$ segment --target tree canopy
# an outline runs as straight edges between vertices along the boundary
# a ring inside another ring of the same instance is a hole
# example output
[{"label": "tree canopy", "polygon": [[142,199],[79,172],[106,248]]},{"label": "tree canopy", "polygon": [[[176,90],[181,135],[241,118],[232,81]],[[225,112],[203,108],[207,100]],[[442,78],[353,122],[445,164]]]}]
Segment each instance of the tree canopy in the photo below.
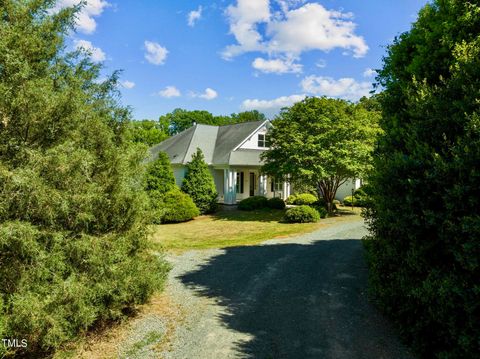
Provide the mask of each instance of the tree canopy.
[{"label": "tree canopy", "polygon": [[147,248],[145,213],[147,202],[143,187],[143,150],[131,144],[126,135],[131,112],[118,103],[117,74],[99,82],[101,66],[80,52],[65,53],[65,37],[71,30],[77,8],[52,13],[54,1],[40,0],[7,0],[0,3],[0,283],[0,338],[22,338],[28,341],[28,348],[9,348],[0,345],[0,356],[22,354],[26,357],[42,357],[92,326],[122,317],[127,310],[146,300],[165,278],[166,266],[157,256],[153,256]]},{"label": "tree canopy", "polygon": [[256,110],[242,112],[228,116],[215,116],[209,112],[202,110],[203,111],[198,110],[190,111],[182,109],[176,109],[172,112],[164,115],[159,118],[160,128],[162,131],[170,135],[174,135],[187,129],[195,124],[201,124],[219,126],[245,122],[265,120],[265,115],[264,115]]},{"label": "tree canopy", "polygon": [[480,73],[480,5],[478,1],[436,0],[424,7],[410,30],[398,37],[388,49],[378,80],[384,91],[380,98],[383,114],[381,123],[384,133],[377,146],[374,171],[371,177],[373,204],[367,215],[372,236],[365,241],[368,250],[371,289],[380,307],[396,321],[404,335],[425,358],[473,358],[478,356],[480,332],[480,213]]},{"label": "tree canopy", "polygon": [[302,182],[313,186],[317,191],[319,196],[324,198],[328,204],[332,203],[339,186],[349,179],[363,177],[372,166],[372,157],[373,147],[378,130],[379,113],[375,111],[370,111],[362,106],[353,104],[343,100],[311,97],[299,102],[291,107],[283,110],[279,116],[273,121],[273,127],[269,133],[271,149],[265,152],[263,156],[265,163],[262,171],[275,177]]},{"label": "tree canopy", "polygon": [[140,121],[130,121],[130,132],[131,140],[135,143],[141,143],[146,145],[150,147],[161,142],[169,137],[168,132],[165,132],[161,125],[158,121],[150,120],[142,120]]}]

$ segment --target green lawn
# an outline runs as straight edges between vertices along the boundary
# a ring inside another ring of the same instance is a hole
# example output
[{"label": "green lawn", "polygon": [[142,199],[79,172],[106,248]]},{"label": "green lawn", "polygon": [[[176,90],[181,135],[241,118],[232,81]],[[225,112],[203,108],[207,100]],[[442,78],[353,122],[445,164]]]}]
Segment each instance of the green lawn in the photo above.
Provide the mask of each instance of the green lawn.
[{"label": "green lawn", "polygon": [[179,252],[192,249],[220,248],[229,246],[252,245],[257,244],[268,239],[290,236],[310,232],[337,221],[348,220],[358,215],[358,210],[353,213],[347,209],[340,211],[341,215],[333,218],[323,219],[319,223],[296,224],[281,223],[285,211],[265,209],[250,212],[230,209],[220,211],[214,215],[202,216],[185,223],[152,226],[154,231],[152,238],[155,244],[169,251]]}]

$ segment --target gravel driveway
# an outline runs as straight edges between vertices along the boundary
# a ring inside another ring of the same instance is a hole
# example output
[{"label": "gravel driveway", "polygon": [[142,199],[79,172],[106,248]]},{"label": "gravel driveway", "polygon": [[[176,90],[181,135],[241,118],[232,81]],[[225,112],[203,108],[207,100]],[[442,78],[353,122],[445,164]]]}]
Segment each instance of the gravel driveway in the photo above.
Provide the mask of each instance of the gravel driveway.
[{"label": "gravel driveway", "polygon": [[[367,273],[360,238],[367,233],[361,219],[353,221],[341,222],[309,234],[287,239],[267,241],[261,245],[187,252],[181,255],[168,258],[173,266],[165,293],[181,310],[184,319],[175,327],[161,346],[155,350],[141,350],[125,357],[192,359],[235,358],[292,358],[351,359],[355,358],[376,359],[400,359],[413,357],[399,342],[385,319],[368,303],[366,291]],[[138,331],[149,332],[141,324]]]}]

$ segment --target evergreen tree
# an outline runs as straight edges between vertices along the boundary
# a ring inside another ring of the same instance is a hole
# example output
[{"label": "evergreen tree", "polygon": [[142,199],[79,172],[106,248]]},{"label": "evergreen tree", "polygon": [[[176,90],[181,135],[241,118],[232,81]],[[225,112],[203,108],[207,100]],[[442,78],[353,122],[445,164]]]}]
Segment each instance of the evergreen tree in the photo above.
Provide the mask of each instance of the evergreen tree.
[{"label": "evergreen tree", "polygon": [[136,304],[144,303],[165,277],[166,265],[148,250],[145,217],[148,202],[143,187],[142,161],[146,153],[128,141],[126,133],[130,117],[129,111],[118,104],[117,74],[99,83],[101,65],[94,64],[84,52],[65,53],[64,36],[71,31],[77,8],[51,13],[55,0],[5,0],[0,3],[0,284],[0,338],[27,338],[27,348],[0,349],[0,355],[22,354],[28,357],[44,357],[56,348],[92,326],[119,318]]},{"label": "evergreen tree", "polygon": [[147,168],[145,183],[145,188],[148,192],[155,191],[163,194],[175,188],[175,180],[174,176],[168,156],[165,152],[159,152],[157,159],[149,164]]},{"label": "evergreen tree", "polygon": [[400,325],[401,331],[424,358],[477,358],[480,352],[480,103],[480,5],[478,1],[449,0],[435,0],[424,7],[410,30],[398,37],[390,47],[378,80],[384,91],[379,99],[384,110],[381,125],[385,133],[377,147],[375,171],[370,181],[374,206],[367,214],[372,235],[365,242],[368,252],[371,288],[380,307]]},{"label": "evergreen tree", "polygon": [[217,201],[218,193],[217,193],[213,177],[207,165],[204,160],[204,156],[201,150],[197,147],[197,152],[192,155],[192,160],[187,165],[187,172],[182,185],[182,190],[190,196],[202,214],[210,213],[215,211],[217,207]]}]

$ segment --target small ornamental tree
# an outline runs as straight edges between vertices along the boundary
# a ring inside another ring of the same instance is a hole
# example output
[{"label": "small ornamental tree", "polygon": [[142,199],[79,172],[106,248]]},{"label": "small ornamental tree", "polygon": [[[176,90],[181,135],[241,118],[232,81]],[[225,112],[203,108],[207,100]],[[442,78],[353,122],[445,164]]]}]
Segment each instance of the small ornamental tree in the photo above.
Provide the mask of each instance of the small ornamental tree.
[{"label": "small ornamental tree", "polygon": [[168,156],[165,152],[159,152],[157,159],[150,163],[147,167],[147,172],[145,178],[145,188],[147,192],[156,191],[163,194],[175,188],[175,180],[174,176]]},{"label": "small ornamental tree", "polygon": [[212,174],[211,174],[207,164],[204,160],[204,156],[201,150],[197,147],[197,152],[192,155],[192,160],[187,165],[187,172],[183,181],[182,190],[190,196],[199,209],[202,214],[211,213],[215,211],[217,207],[217,199],[218,195]]},{"label": "small ornamental tree", "polygon": [[379,131],[379,112],[367,109],[362,103],[356,105],[343,100],[311,97],[297,103],[290,108],[284,109],[278,117],[273,122],[273,127],[270,131],[270,138],[271,148],[262,155],[265,162],[263,169],[264,173],[280,178],[287,178],[291,181],[304,183],[315,188],[319,197],[323,197],[326,202],[330,213],[334,208],[332,204],[339,187],[349,179],[365,175],[372,166],[372,155],[375,139]]}]

